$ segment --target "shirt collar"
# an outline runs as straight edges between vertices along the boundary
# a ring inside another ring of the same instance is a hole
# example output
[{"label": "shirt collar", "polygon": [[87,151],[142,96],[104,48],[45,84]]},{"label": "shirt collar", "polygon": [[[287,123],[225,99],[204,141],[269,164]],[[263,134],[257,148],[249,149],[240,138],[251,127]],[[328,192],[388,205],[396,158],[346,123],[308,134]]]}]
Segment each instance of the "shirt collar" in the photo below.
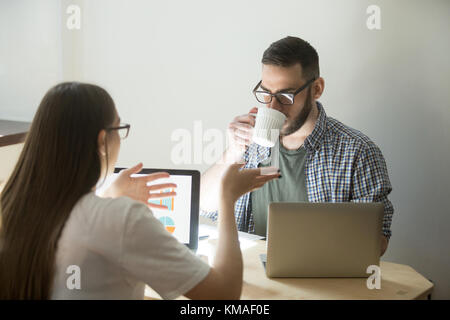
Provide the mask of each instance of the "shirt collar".
[{"label": "shirt collar", "polygon": [[327,118],[325,111],[322,105],[318,100],[316,103],[319,113],[317,121],[316,120],[315,126],[312,132],[306,139],[304,143],[305,148],[309,151],[313,151],[320,148],[321,142],[322,139],[326,130],[326,126]]}]

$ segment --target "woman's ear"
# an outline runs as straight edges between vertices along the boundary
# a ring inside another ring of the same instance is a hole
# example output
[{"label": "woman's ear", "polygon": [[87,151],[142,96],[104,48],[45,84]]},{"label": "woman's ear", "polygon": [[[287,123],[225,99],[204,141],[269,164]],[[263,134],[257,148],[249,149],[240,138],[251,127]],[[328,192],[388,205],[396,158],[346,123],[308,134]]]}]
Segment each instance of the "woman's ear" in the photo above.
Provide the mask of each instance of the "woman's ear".
[{"label": "woman's ear", "polygon": [[105,136],[106,138],[106,132],[105,130],[101,130],[99,133],[98,138],[98,144],[99,152],[102,156],[106,156],[106,141]]}]

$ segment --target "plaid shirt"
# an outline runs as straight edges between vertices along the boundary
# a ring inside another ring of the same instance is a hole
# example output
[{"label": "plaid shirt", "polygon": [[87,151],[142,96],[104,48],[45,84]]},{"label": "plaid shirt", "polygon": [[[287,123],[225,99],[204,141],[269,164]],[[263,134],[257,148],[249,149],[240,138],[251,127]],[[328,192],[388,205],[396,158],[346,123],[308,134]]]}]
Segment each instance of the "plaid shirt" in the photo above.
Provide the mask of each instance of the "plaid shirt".
[{"label": "plaid shirt", "polygon": [[[305,140],[304,145],[307,152],[307,158],[305,166],[306,176],[306,183],[309,202],[384,202],[383,234],[389,239],[391,235],[390,227],[392,222],[393,206],[387,197],[392,190],[385,161],[379,148],[364,134],[343,124],[337,120],[327,116],[321,103],[317,102],[319,114],[314,130]],[[247,193],[238,199],[235,205],[235,215],[238,229],[245,232],[254,233],[254,223],[251,207],[251,195]],[[255,168],[270,156],[270,148],[260,146],[254,143],[247,148],[244,155],[245,163],[244,168]],[[216,220],[218,211],[208,212],[202,211],[202,215]]]}]

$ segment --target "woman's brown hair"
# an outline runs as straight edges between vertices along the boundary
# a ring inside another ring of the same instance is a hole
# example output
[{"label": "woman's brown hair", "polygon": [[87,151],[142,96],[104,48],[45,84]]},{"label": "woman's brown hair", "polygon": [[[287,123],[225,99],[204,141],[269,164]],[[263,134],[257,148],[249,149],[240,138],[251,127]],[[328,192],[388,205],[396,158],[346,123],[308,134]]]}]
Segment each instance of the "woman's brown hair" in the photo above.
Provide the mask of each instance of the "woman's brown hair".
[{"label": "woman's brown hair", "polygon": [[41,102],[35,115],[17,163],[1,194],[0,207],[0,299],[50,299],[55,269],[55,262],[58,240],[74,206],[81,197],[91,191],[97,183],[101,174],[101,161],[98,149],[98,134],[102,129],[106,129],[113,124],[116,114],[113,100],[105,90],[95,85],[73,82],[67,82],[56,85],[48,91]]}]

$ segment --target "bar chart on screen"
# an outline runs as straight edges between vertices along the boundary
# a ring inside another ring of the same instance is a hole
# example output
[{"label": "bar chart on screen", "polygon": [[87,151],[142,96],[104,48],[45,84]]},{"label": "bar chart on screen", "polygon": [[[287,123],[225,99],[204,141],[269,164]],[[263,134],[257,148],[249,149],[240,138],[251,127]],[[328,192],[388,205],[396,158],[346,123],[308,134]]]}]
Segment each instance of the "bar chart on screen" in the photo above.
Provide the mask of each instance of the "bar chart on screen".
[{"label": "bar chart on screen", "polygon": [[[165,229],[182,243],[189,243],[190,239],[191,200],[192,196],[191,191],[191,176],[175,175],[168,178],[158,179],[158,184],[169,183],[174,183],[177,187],[167,187],[158,191],[152,192],[154,198],[148,200],[149,208],[156,219],[163,224]],[[175,196],[164,196],[164,195],[171,192],[177,193]]]}]

